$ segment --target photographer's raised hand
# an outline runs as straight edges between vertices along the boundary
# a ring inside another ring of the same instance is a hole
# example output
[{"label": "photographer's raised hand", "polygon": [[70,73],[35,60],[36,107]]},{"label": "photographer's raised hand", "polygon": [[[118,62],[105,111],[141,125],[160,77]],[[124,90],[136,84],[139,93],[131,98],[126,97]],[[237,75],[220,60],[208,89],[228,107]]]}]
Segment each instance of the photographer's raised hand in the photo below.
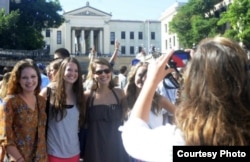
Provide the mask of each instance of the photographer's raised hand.
[{"label": "photographer's raised hand", "polygon": [[154,61],[150,62],[148,69],[147,75],[147,79],[145,80],[144,85],[139,96],[138,97],[135,103],[131,113],[131,118],[134,117],[140,118],[146,122],[147,122],[149,118],[149,114],[151,107],[152,100],[157,86],[162,79],[168,74],[174,71],[174,69],[166,68],[168,62],[172,55],[174,51],[172,49],[168,54],[164,55],[161,56]]}]

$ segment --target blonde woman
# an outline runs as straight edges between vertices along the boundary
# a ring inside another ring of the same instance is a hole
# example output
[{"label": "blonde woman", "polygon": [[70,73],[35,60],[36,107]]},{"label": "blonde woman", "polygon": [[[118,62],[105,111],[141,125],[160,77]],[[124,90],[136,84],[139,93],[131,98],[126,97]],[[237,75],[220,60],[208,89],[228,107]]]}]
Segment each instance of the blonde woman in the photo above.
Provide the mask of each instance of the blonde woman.
[{"label": "blonde woman", "polygon": [[[127,101],[128,103],[128,107],[132,110],[133,107],[144,85],[144,83],[147,77],[148,63],[146,62],[140,62],[133,66],[132,66],[128,75],[128,83],[125,88],[125,92]],[[170,101],[163,96],[155,92],[150,113],[150,120],[149,118],[148,124],[151,128],[155,128],[159,126],[163,125],[163,112],[164,114],[163,108],[171,113],[174,113],[176,108]]]}]

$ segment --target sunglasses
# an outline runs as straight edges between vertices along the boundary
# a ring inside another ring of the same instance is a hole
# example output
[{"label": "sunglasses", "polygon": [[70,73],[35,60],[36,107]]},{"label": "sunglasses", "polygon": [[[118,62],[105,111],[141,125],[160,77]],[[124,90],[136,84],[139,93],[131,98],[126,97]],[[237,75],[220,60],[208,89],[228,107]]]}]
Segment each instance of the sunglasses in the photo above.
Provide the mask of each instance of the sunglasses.
[{"label": "sunglasses", "polygon": [[95,71],[94,75],[95,74],[100,75],[104,72],[105,74],[109,74],[111,71],[111,69],[103,69],[105,70],[101,70]]}]

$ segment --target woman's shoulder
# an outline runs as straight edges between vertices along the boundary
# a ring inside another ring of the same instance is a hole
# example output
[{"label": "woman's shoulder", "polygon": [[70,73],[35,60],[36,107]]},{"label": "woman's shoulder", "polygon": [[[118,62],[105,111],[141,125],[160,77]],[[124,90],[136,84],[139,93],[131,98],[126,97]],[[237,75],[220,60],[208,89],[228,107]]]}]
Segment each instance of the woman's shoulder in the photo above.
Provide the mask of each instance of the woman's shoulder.
[{"label": "woman's shoulder", "polygon": [[84,91],[84,95],[86,99],[87,98],[94,92],[92,91],[87,89],[87,90]]},{"label": "woman's shoulder", "polygon": [[113,91],[117,94],[119,98],[121,98],[125,97],[125,94],[123,89],[116,87],[112,89],[114,90]]},{"label": "woman's shoulder", "polygon": [[51,88],[52,89],[56,89],[57,85],[57,83],[55,82],[50,82],[47,87]]},{"label": "woman's shoulder", "polygon": [[40,101],[46,101],[46,100],[43,96],[39,95],[37,95],[37,99]]},{"label": "woman's shoulder", "polygon": [[13,101],[16,100],[20,100],[20,98],[16,95],[7,95],[5,96],[7,97],[3,98],[3,102]]},{"label": "woman's shoulder", "polygon": [[6,97],[2,99],[2,104],[4,105],[8,105],[9,106],[14,105],[12,104],[18,105],[22,103],[22,99],[19,97],[17,96],[19,95],[7,95]]}]

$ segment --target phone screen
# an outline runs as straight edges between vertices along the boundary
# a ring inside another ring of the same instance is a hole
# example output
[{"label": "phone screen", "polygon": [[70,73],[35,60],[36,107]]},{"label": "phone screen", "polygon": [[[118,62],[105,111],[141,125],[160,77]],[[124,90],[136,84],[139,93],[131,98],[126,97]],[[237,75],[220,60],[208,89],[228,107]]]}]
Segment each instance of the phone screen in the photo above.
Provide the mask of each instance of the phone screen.
[{"label": "phone screen", "polygon": [[172,60],[176,63],[176,67],[182,67],[186,66],[187,63],[190,58],[190,56],[189,52],[181,51],[182,50],[178,51],[175,51],[173,55],[172,56]]}]

